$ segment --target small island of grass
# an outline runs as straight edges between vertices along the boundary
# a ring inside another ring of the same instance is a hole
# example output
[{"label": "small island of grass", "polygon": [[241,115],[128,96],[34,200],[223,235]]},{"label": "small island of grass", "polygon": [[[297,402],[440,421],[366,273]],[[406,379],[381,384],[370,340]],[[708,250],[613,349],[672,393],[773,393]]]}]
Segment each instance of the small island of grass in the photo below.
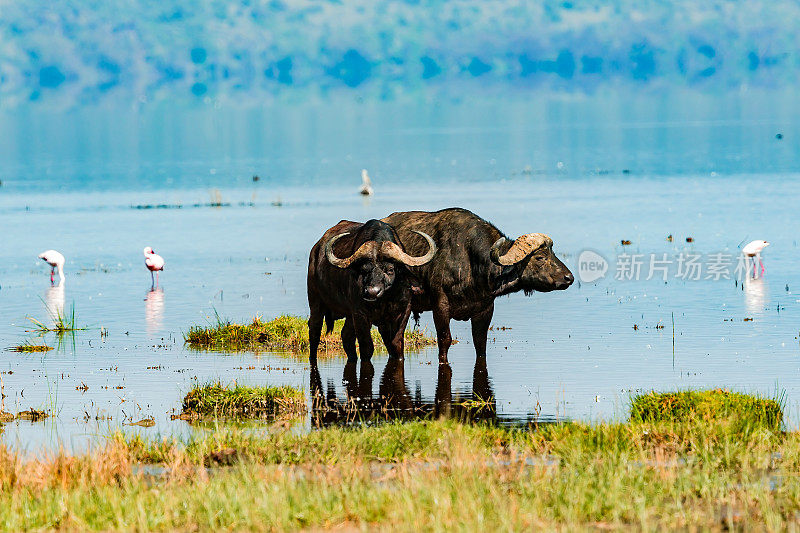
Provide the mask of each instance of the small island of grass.
[{"label": "small island of grass", "polygon": [[[261,351],[279,351],[306,354],[309,350],[309,343],[307,319],[302,317],[287,315],[282,315],[266,322],[257,316],[250,324],[238,324],[218,318],[216,323],[207,327],[193,326],[185,336],[186,343],[192,348],[199,349],[240,351],[244,350]],[[320,355],[344,355],[341,339],[341,330],[345,321],[341,320],[335,322],[333,331],[327,335],[323,332],[319,349]],[[412,351],[436,344],[436,338],[419,331],[410,329],[405,332],[405,348]],[[385,352],[384,344],[376,328],[372,328],[372,335],[376,352]]]},{"label": "small island of grass", "polygon": [[781,398],[774,399],[720,389],[711,390],[690,390],[663,393],[653,392],[641,394],[632,399],[630,412],[631,420],[652,423],[669,421],[678,422],[729,420],[737,425],[764,427],[774,431],[780,431],[783,420]]},{"label": "small island of grass", "polygon": [[306,412],[306,399],[302,390],[291,386],[258,386],[254,387],[237,385],[229,386],[216,382],[196,386],[185,395],[183,402],[183,418],[196,418],[212,416],[246,418],[256,418],[276,416],[280,417],[295,416]]}]

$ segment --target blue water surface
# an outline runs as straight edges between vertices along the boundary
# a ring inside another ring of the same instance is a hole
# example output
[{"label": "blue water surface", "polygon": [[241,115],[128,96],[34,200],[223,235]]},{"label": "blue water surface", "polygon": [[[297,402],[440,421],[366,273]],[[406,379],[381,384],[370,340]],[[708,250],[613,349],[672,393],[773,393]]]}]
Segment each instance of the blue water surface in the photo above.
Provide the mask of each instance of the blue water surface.
[{"label": "blue water surface", "polygon": [[[117,428],[154,435],[185,435],[192,431],[187,422],[171,419],[191,385],[216,379],[247,384],[293,384],[309,390],[309,369],[305,359],[278,354],[223,354],[190,351],[182,343],[189,326],[211,322],[216,314],[237,321],[307,313],[305,282],[308,251],[326,229],[342,219],[365,220],[400,210],[464,207],[475,211],[511,236],[537,231],[553,236],[556,253],[576,272],[579,253],[592,249],[610,263],[606,277],[559,292],[498,299],[486,364],[498,417],[507,423],[564,417],[592,421],[624,417],[631,392],[696,387],[723,387],[771,395],[785,390],[790,425],[797,426],[800,395],[800,320],[797,233],[800,114],[792,91],[741,88],[722,92],[611,90],[579,95],[548,90],[507,97],[420,98],[401,101],[361,100],[347,94],[306,102],[236,105],[214,100],[189,106],[155,102],[122,107],[110,102],[61,109],[29,104],[0,110],[0,346],[7,347],[33,339],[29,317],[48,322],[47,306],[75,307],[78,323],[89,328],[63,340],[44,337],[56,349],[45,354],[0,353],[5,410],[16,412],[32,407],[50,410],[55,416],[40,424],[18,421],[4,427],[0,440],[18,449],[79,451]],[[631,281],[615,279],[618,254],[738,254],[741,243],[764,238],[772,243],[764,254],[765,276],[744,285],[733,279],[643,279]],[[403,376],[408,390],[420,403],[433,402],[439,374],[435,348],[407,354]],[[474,355],[468,323],[453,323],[457,343],[450,352],[454,396],[470,399],[474,384]],[[67,258],[65,285],[51,288],[47,268],[36,255],[47,248],[58,248]],[[150,245],[167,260],[160,291],[153,293],[141,252]],[[321,379],[336,397],[345,398],[341,357],[321,362]],[[367,199],[357,194],[362,167],[369,170],[377,194]],[[373,389],[377,393],[387,357],[376,355]],[[122,425],[153,416],[154,428]],[[419,326],[433,331],[429,313]],[[195,50],[191,60],[203,63],[203,53]],[[306,417],[298,429],[312,426]]]}]

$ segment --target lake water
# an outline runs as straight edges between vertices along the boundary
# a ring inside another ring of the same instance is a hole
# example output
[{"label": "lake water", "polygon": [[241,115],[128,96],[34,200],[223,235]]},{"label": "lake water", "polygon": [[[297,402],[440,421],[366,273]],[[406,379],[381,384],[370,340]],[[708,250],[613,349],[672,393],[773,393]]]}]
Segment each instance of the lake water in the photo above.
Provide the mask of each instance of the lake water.
[{"label": "lake water", "polygon": [[[20,450],[80,450],[117,428],[153,435],[185,435],[194,430],[184,421],[170,419],[193,384],[218,379],[226,383],[312,385],[307,360],[278,354],[225,354],[190,351],[182,343],[189,326],[211,322],[215,313],[236,321],[284,314],[307,315],[305,284],[308,251],[326,229],[341,219],[366,220],[402,210],[465,206],[513,236],[533,231],[551,234],[557,254],[578,274],[578,256],[589,249],[608,262],[605,277],[558,292],[498,299],[485,369],[476,367],[468,323],[452,323],[458,342],[450,351],[452,377],[440,373],[435,348],[407,354],[403,368],[386,368],[387,356],[375,355],[373,376],[361,376],[361,394],[380,396],[382,382],[424,411],[446,387],[454,402],[491,394],[501,423],[568,418],[593,421],[625,417],[628,395],[642,390],[719,387],[771,395],[785,390],[790,426],[800,423],[800,276],[796,270],[800,108],[789,91],[736,91],[720,94],[703,92],[563,94],[539,93],[371,103],[340,97],[308,103],[286,102],[255,108],[208,103],[191,108],[155,104],[129,108],[99,107],[55,111],[32,106],[0,112],[0,346],[5,347],[36,340],[27,317],[48,321],[47,306],[74,305],[78,323],[89,328],[64,338],[44,337],[56,350],[43,354],[0,353],[5,410],[48,409],[56,415],[40,423],[17,421],[5,426],[0,440]],[[734,271],[741,244],[756,239],[768,239],[765,276],[739,284]],[[318,382],[330,396],[345,400],[344,357],[322,360]],[[67,256],[66,283],[54,289],[37,254],[52,247]],[[141,254],[150,245],[167,260],[160,291],[153,294]],[[708,279],[712,253],[730,259],[729,279]],[[700,280],[678,273],[678,260],[700,253]],[[367,199],[357,195],[361,168],[368,168],[377,194]],[[629,280],[624,265],[631,257],[643,264],[639,279]],[[666,261],[667,280],[657,268],[650,276],[651,256]],[[156,427],[122,426],[152,416]],[[297,427],[310,428],[319,418],[307,417]],[[433,331],[429,312],[420,325]],[[183,208],[136,208],[159,204]]]}]

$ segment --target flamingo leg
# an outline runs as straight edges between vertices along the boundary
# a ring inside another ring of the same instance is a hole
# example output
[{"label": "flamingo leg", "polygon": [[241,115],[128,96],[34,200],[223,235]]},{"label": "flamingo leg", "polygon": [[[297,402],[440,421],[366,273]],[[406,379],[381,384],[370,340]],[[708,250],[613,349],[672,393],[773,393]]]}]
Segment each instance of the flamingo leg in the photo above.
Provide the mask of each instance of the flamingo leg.
[{"label": "flamingo leg", "polygon": [[155,282],[153,274],[153,271],[149,271],[151,272],[151,289],[155,286]]},{"label": "flamingo leg", "polygon": [[763,277],[765,270],[765,268],[763,262],[760,256],[760,254],[757,255],[761,269],[761,273]]},{"label": "flamingo leg", "polygon": [[159,271],[156,271],[156,287],[158,287],[158,281],[159,275]]}]

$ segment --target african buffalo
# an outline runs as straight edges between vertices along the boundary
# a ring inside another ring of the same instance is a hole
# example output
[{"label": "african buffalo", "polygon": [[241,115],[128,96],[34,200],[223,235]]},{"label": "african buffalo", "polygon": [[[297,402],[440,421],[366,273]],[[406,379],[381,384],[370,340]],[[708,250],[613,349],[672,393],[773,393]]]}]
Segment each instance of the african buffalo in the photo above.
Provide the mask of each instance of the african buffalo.
[{"label": "african buffalo", "polygon": [[411,211],[394,213],[382,219],[394,228],[410,253],[417,253],[424,248],[424,243],[414,232],[424,231],[438,243],[439,251],[432,261],[415,272],[423,290],[413,296],[412,309],[415,314],[432,309],[438,340],[440,364],[447,364],[447,353],[451,344],[450,319],[471,320],[473,340],[477,356],[485,356],[488,330],[493,313],[495,297],[523,290],[527,296],[536,291],[542,292],[567,289],[574,280],[573,273],[553,254],[551,237],[538,233],[523,235],[512,241],[492,224],[466,209],[452,208],[434,212]]},{"label": "african buffalo", "polygon": [[357,340],[362,361],[370,359],[374,348],[370,332],[372,325],[376,325],[391,357],[402,357],[404,333],[411,310],[412,291],[419,286],[412,278],[410,267],[418,267],[430,262],[438,250],[432,238],[423,232],[413,232],[428,244],[418,258],[407,254],[394,229],[386,223],[376,220],[360,223],[343,220],[326,232],[310,251],[307,284],[310,317],[308,323],[310,347],[310,363],[315,364],[324,319],[329,333],[336,319],[346,318],[341,334],[344,348],[349,360],[357,360],[356,345]]}]

